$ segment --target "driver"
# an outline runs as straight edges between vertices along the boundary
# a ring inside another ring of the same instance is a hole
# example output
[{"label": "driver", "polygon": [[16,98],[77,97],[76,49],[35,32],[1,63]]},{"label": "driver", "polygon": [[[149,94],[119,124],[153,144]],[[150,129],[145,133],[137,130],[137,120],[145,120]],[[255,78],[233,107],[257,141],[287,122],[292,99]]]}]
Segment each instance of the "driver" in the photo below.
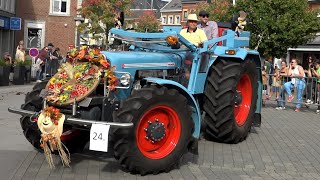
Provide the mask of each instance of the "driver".
[{"label": "driver", "polygon": [[202,29],[198,28],[197,27],[198,19],[196,14],[189,14],[187,20],[187,24],[188,28],[184,29],[183,28],[180,32],[180,35],[184,37],[187,40],[193,44],[198,47],[200,45],[205,41],[207,41],[207,38],[205,33]]}]

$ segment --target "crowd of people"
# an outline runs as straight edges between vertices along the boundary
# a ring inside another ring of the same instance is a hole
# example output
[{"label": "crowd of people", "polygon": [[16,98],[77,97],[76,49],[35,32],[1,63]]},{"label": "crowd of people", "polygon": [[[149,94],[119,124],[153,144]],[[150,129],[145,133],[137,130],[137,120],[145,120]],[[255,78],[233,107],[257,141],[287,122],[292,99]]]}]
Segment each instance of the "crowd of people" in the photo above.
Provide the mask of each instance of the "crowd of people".
[{"label": "crowd of people", "polygon": [[41,82],[47,75],[50,76],[54,75],[57,71],[59,67],[62,62],[63,58],[58,47],[56,48],[53,47],[55,46],[51,43],[49,43],[48,46],[43,47],[39,52],[39,54],[35,59],[35,63],[33,64],[33,68],[36,72],[36,80],[37,82]]},{"label": "crowd of people", "polygon": [[[308,108],[311,104],[320,104],[320,59],[315,59],[309,58],[308,66],[305,70],[301,65],[298,64],[298,60],[295,58],[291,59],[290,63],[288,66],[285,60],[281,62],[281,67],[272,67],[272,60],[271,58],[267,60],[262,68],[263,89],[263,93],[266,97],[267,100],[272,98],[275,93],[275,99],[277,102],[276,110],[283,110],[287,108],[285,108],[286,102],[291,102],[294,98],[294,91],[296,95],[295,108],[295,112],[299,112],[303,104]],[[320,114],[320,107],[319,105],[315,113]],[[303,103],[303,97],[305,96],[306,101]]]}]

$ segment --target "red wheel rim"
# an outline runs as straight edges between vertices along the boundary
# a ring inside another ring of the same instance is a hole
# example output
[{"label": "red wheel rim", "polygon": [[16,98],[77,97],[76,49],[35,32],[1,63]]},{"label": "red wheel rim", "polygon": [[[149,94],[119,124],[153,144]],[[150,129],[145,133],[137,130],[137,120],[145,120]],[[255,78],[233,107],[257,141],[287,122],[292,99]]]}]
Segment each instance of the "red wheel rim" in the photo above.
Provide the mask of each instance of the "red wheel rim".
[{"label": "red wheel rim", "polygon": [[[136,133],[136,139],[137,145],[142,154],[147,157],[151,159],[160,159],[165,157],[171,153],[175,148],[180,138],[181,131],[181,127],[180,120],[175,110],[167,106],[156,106],[145,112],[137,126]],[[157,122],[162,123],[165,128],[165,134],[161,140],[157,141],[153,141],[147,134],[146,130],[151,123],[155,123]]]},{"label": "red wheel rim", "polygon": [[250,111],[252,98],[252,83],[249,75],[247,74],[243,74],[245,75],[242,75],[240,80],[238,84],[237,85],[237,93],[239,97],[240,95],[241,102],[237,104],[238,103],[235,103],[234,112],[235,120],[238,125],[241,126],[246,122],[248,115]]}]

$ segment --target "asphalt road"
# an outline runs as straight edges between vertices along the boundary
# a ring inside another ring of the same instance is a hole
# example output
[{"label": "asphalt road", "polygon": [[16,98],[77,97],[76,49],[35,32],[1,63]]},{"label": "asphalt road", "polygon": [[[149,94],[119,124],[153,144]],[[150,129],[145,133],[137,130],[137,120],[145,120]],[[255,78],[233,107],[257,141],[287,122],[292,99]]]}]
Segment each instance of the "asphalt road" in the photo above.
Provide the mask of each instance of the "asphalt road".
[{"label": "asphalt road", "polygon": [[[14,106],[19,107],[23,101],[26,92],[32,89],[31,85],[25,86],[20,86],[0,87],[0,179],[37,179],[41,180],[46,179],[86,179],[90,180],[101,179],[216,179],[320,179],[320,115],[315,114],[315,107],[308,109],[303,109],[298,113],[293,111],[293,106],[287,107],[287,110],[281,111],[274,110],[274,102],[267,102],[267,106],[263,109],[262,118],[262,127],[253,129],[252,132],[244,142],[234,145],[217,143],[208,141],[201,139],[199,143],[199,155],[195,155],[188,153],[183,158],[179,169],[175,169],[167,173],[162,173],[158,175],[149,175],[145,176],[133,175],[125,171],[114,159],[111,153],[102,153],[91,151],[86,151],[81,154],[73,154],[71,158],[71,168],[65,168],[57,162],[55,170],[50,170],[42,154],[34,150],[24,137],[19,122],[19,115],[12,114],[7,111],[8,106]],[[59,162],[58,156],[53,158]]]}]

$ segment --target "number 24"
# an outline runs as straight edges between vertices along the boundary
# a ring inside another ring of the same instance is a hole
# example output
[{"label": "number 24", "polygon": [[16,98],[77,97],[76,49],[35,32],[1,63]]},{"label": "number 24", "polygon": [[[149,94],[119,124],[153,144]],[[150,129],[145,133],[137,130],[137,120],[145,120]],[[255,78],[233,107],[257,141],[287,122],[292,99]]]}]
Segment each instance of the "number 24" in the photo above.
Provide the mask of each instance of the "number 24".
[{"label": "number 24", "polygon": [[93,132],[94,135],[93,140],[103,140],[102,135],[102,133],[99,133],[99,134],[95,132]]}]

